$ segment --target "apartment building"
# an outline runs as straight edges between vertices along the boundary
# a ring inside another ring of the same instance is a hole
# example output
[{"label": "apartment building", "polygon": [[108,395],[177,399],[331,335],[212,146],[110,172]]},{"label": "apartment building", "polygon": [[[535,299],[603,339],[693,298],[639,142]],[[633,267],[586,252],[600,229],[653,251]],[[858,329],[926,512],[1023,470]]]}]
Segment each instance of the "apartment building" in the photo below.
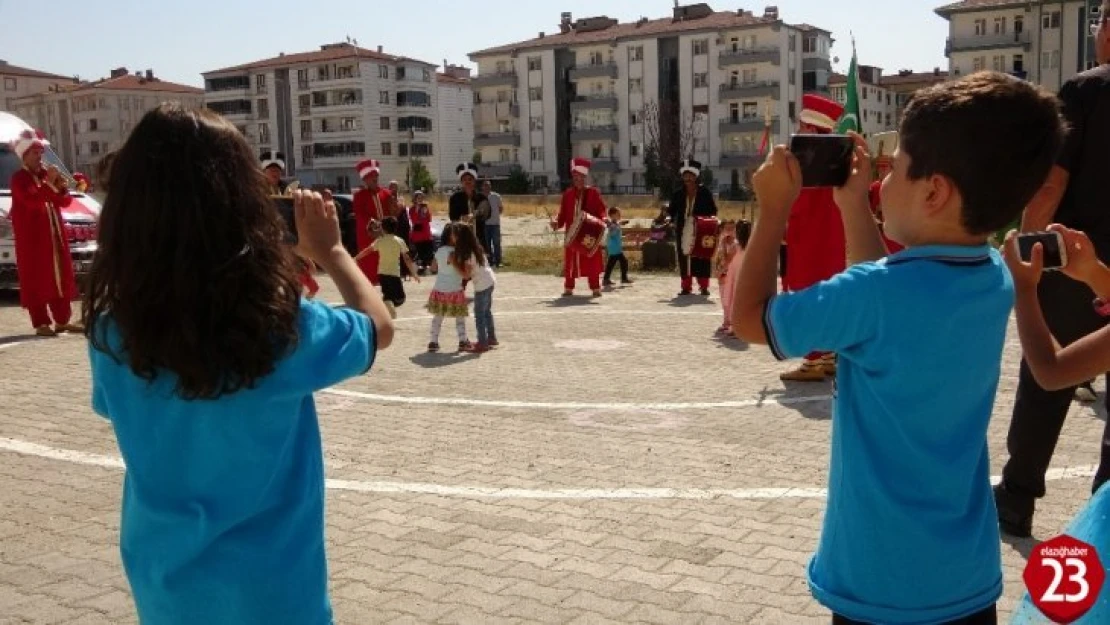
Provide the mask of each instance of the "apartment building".
[{"label": "apartment building", "polygon": [[673,123],[694,129],[689,154],[704,163],[719,183],[746,183],[761,160],[757,154],[768,117],[775,140],[784,140],[796,124],[807,68],[814,91],[825,88],[832,39],[828,32],[809,26],[787,25],[772,6],[760,16],[747,11],[717,12],[706,4],[676,6],[671,17],[625,23],[603,16],[576,19],[564,12],[557,33],[470,53],[479,73],[471,81],[474,92],[475,147],[480,153],[484,175],[503,176],[513,164],[520,164],[539,185],[557,186],[569,182],[569,160],[577,155],[593,159],[593,182],[603,188],[644,188],[644,155],[651,136],[647,123],[661,103],[672,103],[681,114],[670,116]]},{"label": "apartment building", "polygon": [[107,153],[120,148],[143,115],[165,101],[179,101],[185,106],[198,108],[204,105],[203,90],[191,86],[161,80],[150,70],[133,73],[122,67],[111,71],[108,78],[80,84],[54,85],[42,92],[13,99],[13,112],[45,133],[63,162],[72,170],[85,172],[91,176],[95,173],[97,162]]},{"label": "apartment building", "polygon": [[1094,43],[1090,28],[1092,15],[1100,4],[1099,0],[963,0],[936,9],[936,13],[949,21],[949,34],[945,49],[951,76],[956,77],[983,70],[1001,71],[1031,81],[1051,90],[1057,90],[1065,81],[1095,64]]},{"label": "apartment building", "polygon": [[287,175],[297,178],[304,185],[327,185],[344,192],[361,184],[354,169],[357,162],[368,157],[382,161],[382,179],[403,181],[410,158],[421,158],[432,172],[438,169],[434,160],[438,152],[435,65],[426,62],[357,46],[353,41],[321,45],[319,50],[278,56],[203,73],[206,107],[222,114],[238,126],[259,154],[270,149],[286,154]]},{"label": "apartment building", "polygon": [[900,127],[904,110],[912,94],[918,90],[948,80],[949,73],[937,67],[930,72],[914,72],[908,69],[899,70],[897,74],[882,76],[880,85],[892,93],[895,101],[894,116],[894,130]]},{"label": "apartment building", "polygon": [[72,77],[68,77],[10,64],[7,60],[0,59],[0,111],[14,112],[14,106],[13,101],[22,97],[44,92],[51,88],[78,84],[78,80]]},{"label": "apartment building", "polygon": [[[874,66],[858,65],[858,85],[862,132],[866,136],[882,132],[897,130],[900,126],[903,112],[912,94],[919,89],[947,80],[948,73],[936,68],[931,72],[913,72],[909,70],[901,70],[895,75],[884,75],[882,69]],[[843,104],[847,103],[847,75],[835,74],[829,80],[831,95],[837,101]]]},{"label": "apartment building", "polygon": [[438,168],[428,167],[436,176],[438,188],[450,188],[457,185],[455,169],[459,163],[472,161],[474,154],[474,98],[470,80],[470,68],[462,66],[450,65],[445,60],[443,64],[444,71],[436,75],[437,85],[438,142],[439,150],[437,160]]}]

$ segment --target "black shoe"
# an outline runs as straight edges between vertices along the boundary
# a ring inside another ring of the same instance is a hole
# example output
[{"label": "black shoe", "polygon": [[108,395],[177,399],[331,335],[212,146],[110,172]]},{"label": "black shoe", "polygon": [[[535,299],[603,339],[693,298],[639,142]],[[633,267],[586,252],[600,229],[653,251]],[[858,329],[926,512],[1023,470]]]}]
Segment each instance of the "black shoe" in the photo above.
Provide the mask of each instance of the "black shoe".
[{"label": "black shoe", "polygon": [[710,295],[710,291],[708,288],[704,288],[700,290],[700,294],[703,296],[707,297]]},{"label": "black shoe", "polygon": [[621,280],[621,284],[625,285],[629,285],[634,283],[634,281],[626,278]]},{"label": "black shoe", "polygon": [[688,290],[683,290],[677,295],[680,297],[688,296],[692,295],[692,291]]},{"label": "black shoe", "polygon": [[614,286],[614,283],[610,280],[606,280],[602,283],[604,287],[610,287]]},{"label": "black shoe", "polygon": [[439,351],[441,346],[436,342],[431,342],[428,346],[427,351],[430,353],[435,353]]},{"label": "black shoe", "polygon": [[1032,534],[1032,525],[1034,509],[1034,500],[1021,497],[1015,494],[1001,483],[993,488],[994,495],[1000,530],[1007,535],[1019,538],[1029,538]]}]

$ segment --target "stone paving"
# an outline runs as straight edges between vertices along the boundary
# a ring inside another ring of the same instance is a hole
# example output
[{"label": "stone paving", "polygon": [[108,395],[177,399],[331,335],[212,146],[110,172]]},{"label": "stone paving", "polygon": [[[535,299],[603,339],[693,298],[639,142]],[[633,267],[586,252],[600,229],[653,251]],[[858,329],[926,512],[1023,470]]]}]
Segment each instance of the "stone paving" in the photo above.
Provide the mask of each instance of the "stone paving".
[{"label": "stone paving", "polygon": [[[716,301],[672,302],[678,279],[649,277],[597,300],[558,300],[558,278],[501,274],[494,305],[501,349],[479,356],[453,354],[453,328],[447,323],[441,341],[448,353],[426,355],[428,321],[420,307],[430,285],[411,285],[394,346],[382,354],[370,374],[318,395],[329,481],[327,512],[332,597],[338,623],[827,623],[828,615],[809,595],[803,571],[819,532],[828,455],[831,384],[784,385],[776,377],[782,368],[763,347],[713,338],[720,314]],[[9,293],[0,304],[0,623],[135,623],[118,553],[119,501],[122,474],[110,425],[91,412],[85,343],[78,337],[28,339],[26,317]],[[1075,405],[1062,436],[1053,467],[1087,469],[1097,461],[1103,411]],[[1039,508],[1034,535],[1041,540],[1057,534],[1088,496],[1089,479],[1059,472]],[[1019,344],[1011,332],[990,437],[994,475],[1000,470],[1016,379]],[[1003,544],[1006,590],[1000,606],[1006,618],[1022,593],[1020,574],[1032,540]],[[338,302],[338,295],[325,279],[324,298]]]}]

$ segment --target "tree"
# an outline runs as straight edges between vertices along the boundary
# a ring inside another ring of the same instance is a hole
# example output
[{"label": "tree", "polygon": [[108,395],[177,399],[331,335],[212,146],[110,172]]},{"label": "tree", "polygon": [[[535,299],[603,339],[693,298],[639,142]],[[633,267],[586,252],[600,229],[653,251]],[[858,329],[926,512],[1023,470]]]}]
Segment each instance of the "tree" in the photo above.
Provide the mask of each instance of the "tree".
[{"label": "tree", "polygon": [[660,169],[658,149],[656,145],[649,142],[645,149],[643,162],[645,170],[644,180],[647,187],[654,189],[659,188],[662,182]]},{"label": "tree", "polygon": [[520,194],[518,195],[528,194],[531,190],[532,182],[529,176],[520,165],[514,165],[509,169],[508,177],[504,185],[504,190],[506,194]]},{"label": "tree", "polygon": [[472,162],[477,165],[482,165],[482,156],[480,150],[475,150],[472,156]]},{"label": "tree", "polygon": [[410,192],[419,189],[430,191],[435,188],[436,181],[422,160],[418,158],[414,158],[410,160],[410,165],[406,173],[406,177],[410,185]]},{"label": "tree", "polygon": [[666,99],[662,101],[654,100],[647,102],[644,108],[644,124],[647,140],[647,150],[653,150],[657,157],[656,184],[650,185],[659,188],[661,197],[668,198],[680,187],[681,178],[678,171],[682,160],[689,157],[693,151],[695,141],[700,133],[700,125],[692,114],[683,111],[675,100]]}]

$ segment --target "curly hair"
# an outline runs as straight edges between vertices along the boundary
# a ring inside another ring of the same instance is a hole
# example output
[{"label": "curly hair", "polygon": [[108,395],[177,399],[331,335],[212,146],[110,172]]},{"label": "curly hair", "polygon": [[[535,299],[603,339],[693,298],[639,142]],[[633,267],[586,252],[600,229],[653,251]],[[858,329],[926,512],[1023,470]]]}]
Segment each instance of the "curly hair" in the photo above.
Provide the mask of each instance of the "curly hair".
[{"label": "curly hair", "polygon": [[[260,379],[274,371],[276,362],[296,345],[300,290],[292,250],[283,243],[284,224],[269,196],[264,176],[250,147],[232,123],[207,109],[189,110],[176,103],[165,103],[144,115],[111,163],[108,191],[100,217],[98,251],[89,274],[82,316],[92,347],[128,364],[133,373],[148,382],[165,373],[176,377],[176,393],[184,399],[212,399],[254,387]],[[109,345],[107,326],[116,327],[120,341]]]},{"label": "curly hair", "polygon": [[479,241],[473,228],[464,224],[456,224],[455,234],[456,239],[454,255],[460,267],[466,265],[472,258],[478,266],[486,264],[484,251]]}]

